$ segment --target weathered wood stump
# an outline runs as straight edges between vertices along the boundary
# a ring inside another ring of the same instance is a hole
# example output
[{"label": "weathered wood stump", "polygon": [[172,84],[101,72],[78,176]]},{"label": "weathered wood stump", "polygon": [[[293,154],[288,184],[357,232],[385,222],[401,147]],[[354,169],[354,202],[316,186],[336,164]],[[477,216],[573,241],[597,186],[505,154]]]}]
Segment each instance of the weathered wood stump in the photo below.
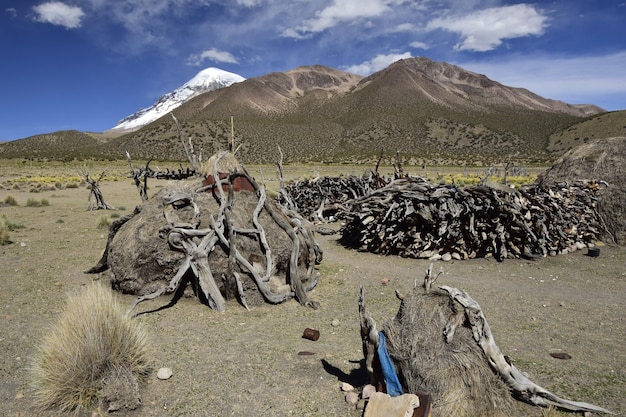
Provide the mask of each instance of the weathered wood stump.
[{"label": "weathered wood stump", "polygon": [[[496,344],[480,305],[465,292],[454,288],[443,286],[436,288],[431,287],[438,276],[432,276],[432,266],[427,272],[423,287],[417,287],[403,297],[397,316],[383,324],[380,332],[365,305],[365,295],[362,288],[359,303],[359,311],[365,363],[373,384],[380,390],[389,392],[390,385],[393,390],[408,393],[427,393],[433,396],[433,414],[442,417],[462,417],[466,416],[503,417],[541,415],[530,406],[553,406],[566,410],[581,412],[611,413],[595,405],[563,399],[532,382],[505,357]],[[380,346],[384,342],[389,359],[381,358]],[[394,375],[401,387],[393,385]],[[385,369],[386,361],[392,364]],[[389,376],[389,367],[393,375]]]}]

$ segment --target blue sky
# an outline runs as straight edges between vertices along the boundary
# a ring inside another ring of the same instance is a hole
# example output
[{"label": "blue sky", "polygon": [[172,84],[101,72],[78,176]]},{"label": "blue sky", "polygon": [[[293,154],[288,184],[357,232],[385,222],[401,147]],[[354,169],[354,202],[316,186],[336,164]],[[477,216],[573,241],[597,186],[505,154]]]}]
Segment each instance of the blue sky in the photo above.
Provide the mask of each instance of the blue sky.
[{"label": "blue sky", "polygon": [[510,86],[524,87],[540,95],[570,103],[592,103],[609,110],[626,110],[626,0],[575,0],[523,2],[494,0],[83,0],[42,1],[0,0],[0,142],[67,129],[98,132],[114,127],[120,119],[150,105],[162,95],[182,85],[205,67],[217,67],[249,78],[304,65],[320,64],[366,76],[402,58],[420,56],[452,63]]}]

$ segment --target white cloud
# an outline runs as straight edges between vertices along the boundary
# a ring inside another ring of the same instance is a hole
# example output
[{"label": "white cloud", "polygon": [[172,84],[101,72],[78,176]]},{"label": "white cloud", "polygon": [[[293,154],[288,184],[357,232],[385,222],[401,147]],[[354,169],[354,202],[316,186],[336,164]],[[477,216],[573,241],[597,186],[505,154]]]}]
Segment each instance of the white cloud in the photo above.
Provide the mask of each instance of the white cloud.
[{"label": "white cloud", "polygon": [[12,18],[16,17],[17,15],[17,10],[15,8],[11,7],[5,9],[5,13],[6,13]]},{"label": "white cloud", "polygon": [[409,46],[416,49],[421,49],[426,50],[430,49],[430,45],[424,42],[418,41],[414,41],[410,43]]},{"label": "white cloud", "polygon": [[526,55],[520,55],[508,58],[500,57],[492,61],[469,61],[454,63],[473,72],[481,73],[494,80],[509,86],[525,88],[546,98],[556,99],[575,104],[580,103],[598,105],[608,110],[623,110],[623,98],[626,94],[626,80],[623,70],[626,66],[626,51],[607,55],[570,57],[557,57],[545,55],[532,56]]},{"label": "white cloud", "polygon": [[411,57],[409,51],[401,54],[390,54],[384,55],[380,54],[369,60],[356,65],[349,66],[341,69],[352,73],[366,76],[383,69],[395,62],[401,59],[406,59]]},{"label": "white cloud", "polygon": [[377,17],[392,10],[389,5],[393,0],[334,0],[332,4],[316,12],[315,17],[305,20],[301,25],[284,31],[282,36],[298,38],[305,37],[309,34],[321,32],[325,30],[333,27],[343,22],[348,22],[364,18],[370,18]]},{"label": "white cloud", "polygon": [[223,63],[239,64],[237,60],[230,52],[217,50],[216,48],[211,48],[211,49],[204,51],[199,54],[193,54],[189,56],[186,64],[196,66],[200,65],[206,60]]},{"label": "white cloud", "polygon": [[533,6],[525,4],[519,4],[508,6],[484,9],[462,16],[452,16],[433,19],[426,25],[426,30],[433,30],[440,29],[461,34],[463,40],[454,47],[458,50],[466,50],[483,52],[495,49],[502,44],[503,40],[533,35],[537,36],[542,35],[547,25],[547,17],[538,12]]},{"label": "white cloud", "polygon": [[51,1],[53,2],[44,3],[33,7],[33,9],[36,14],[34,20],[43,23],[49,23],[55,25],[62,26],[69,29],[79,28],[81,25],[81,20],[85,14],[80,7],[69,6],[61,2]]},{"label": "white cloud", "polygon": [[235,2],[239,5],[242,5],[246,7],[253,7],[261,4],[262,2],[262,0],[238,0]]},{"label": "white cloud", "polygon": [[413,24],[409,23],[404,23],[398,25],[390,30],[390,32],[394,33],[399,32],[410,32],[415,31],[415,27]]}]

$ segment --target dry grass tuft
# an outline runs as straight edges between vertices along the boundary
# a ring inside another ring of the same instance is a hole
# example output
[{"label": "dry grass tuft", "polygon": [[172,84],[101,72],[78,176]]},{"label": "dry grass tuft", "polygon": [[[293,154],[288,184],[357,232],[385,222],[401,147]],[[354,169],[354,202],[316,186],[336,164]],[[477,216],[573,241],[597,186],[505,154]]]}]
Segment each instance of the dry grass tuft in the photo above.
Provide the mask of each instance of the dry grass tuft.
[{"label": "dry grass tuft", "polygon": [[44,338],[32,366],[31,370],[36,406],[42,409],[58,408],[64,411],[80,411],[92,406],[108,402],[111,410],[123,407],[134,410],[140,403],[137,383],[150,373],[152,368],[148,360],[148,346],[145,332],[126,313],[124,308],[117,300],[110,289],[100,284],[93,284],[69,296],[66,307],[59,320]]},{"label": "dry grass tuft", "polygon": [[18,206],[18,203],[16,199],[11,195],[7,195],[3,201],[4,204],[11,206]]},{"label": "dry grass tuft", "polygon": [[109,227],[111,223],[107,216],[100,216],[98,220],[97,227],[103,229],[105,229]]},{"label": "dry grass tuft", "polygon": [[9,232],[10,228],[9,226],[9,222],[6,216],[2,215],[1,217],[0,215],[0,245],[6,245],[10,243],[11,243],[10,233]]}]

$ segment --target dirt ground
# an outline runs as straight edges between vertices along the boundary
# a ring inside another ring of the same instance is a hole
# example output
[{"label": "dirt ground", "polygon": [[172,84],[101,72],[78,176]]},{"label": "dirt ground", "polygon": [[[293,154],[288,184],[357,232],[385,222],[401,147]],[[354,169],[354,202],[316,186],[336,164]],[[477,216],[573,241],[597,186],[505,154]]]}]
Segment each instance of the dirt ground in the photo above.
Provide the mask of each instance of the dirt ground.
[{"label": "dirt ground", "polygon": [[[174,377],[165,381],[157,380],[155,372],[141,389],[143,404],[138,410],[111,414],[122,416],[357,416],[361,414],[346,404],[339,389],[342,380],[361,386],[365,381],[361,366],[362,355],[357,308],[359,286],[364,285],[371,314],[380,323],[394,316],[400,304],[393,291],[408,292],[416,281],[421,282],[430,261],[387,257],[345,249],[336,243],[337,236],[316,236],[324,251],[320,283],[309,295],[321,304],[319,311],[303,307],[293,300],[280,305],[264,305],[247,311],[235,301],[228,302],[226,313],[216,313],[193,298],[183,298],[173,307],[138,317],[151,336],[154,367],[171,367]],[[592,403],[626,416],[626,301],[626,249],[604,245],[598,258],[587,257],[585,251],[533,261],[481,259],[434,264],[445,271],[436,284],[454,286],[467,291],[482,307],[499,347],[535,382],[565,398]],[[101,188],[106,201],[119,209],[112,211],[86,211],[89,191],[84,187],[32,193],[0,187],[0,202],[10,195],[18,201],[19,206],[0,206],[0,211],[11,223],[24,226],[11,232],[13,243],[0,248],[0,416],[28,416],[43,415],[33,410],[27,368],[37,345],[63,307],[66,295],[95,279],[106,280],[108,275],[87,275],[82,273],[98,261],[105,246],[107,230],[98,226],[103,217],[128,214],[140,200],[133,184],[128,181],[103,182]],[[318,329],[322,336],[315,342],[302,338],[305,327]],[[167,297],[142,303],[141,310],[168,304]],[[26,207],[27,199],[47,199],[49,206]],[[553,359],[549,352],[564,351],[573,357],[569,360]],[[121,295],[130,306],[135,297]],[[43,416],[60,415],[54,410]],[[299,355],[303,350],[314,354]]]}]

